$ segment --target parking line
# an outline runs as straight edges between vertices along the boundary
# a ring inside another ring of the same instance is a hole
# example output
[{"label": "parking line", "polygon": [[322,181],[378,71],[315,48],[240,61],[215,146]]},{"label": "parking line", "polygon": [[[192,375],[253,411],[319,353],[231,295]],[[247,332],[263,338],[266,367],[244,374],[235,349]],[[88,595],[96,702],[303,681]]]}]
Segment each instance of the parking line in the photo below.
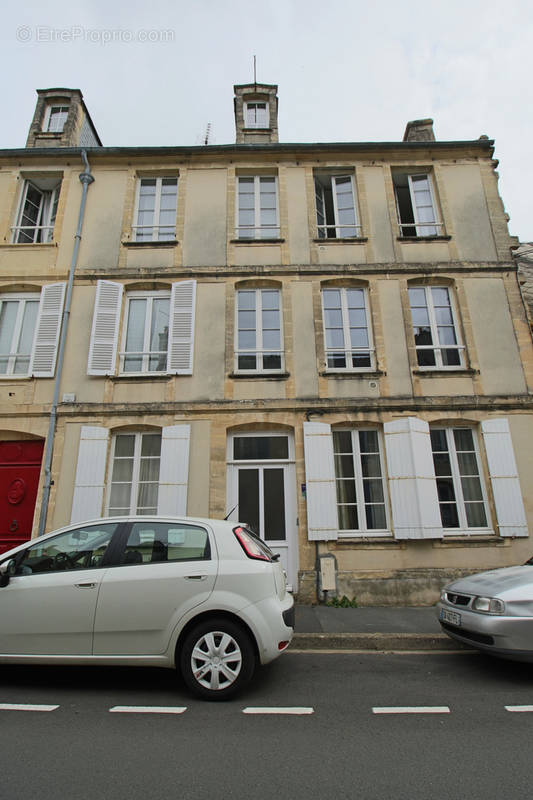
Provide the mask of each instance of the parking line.
[{"label": "parking line", "polygon": [[374,714],[441,714],[450,713],[449,707],[445,706],[430,706],[410,707],[404,706],[406,707],[373,707],[372,710]]},{"label": "parking line", "polygon": [[505,709],[510,712],[533,712],[533,705],[521,705],[517,706],[505,706]]},{"label": "parking line", "polygon": [[314,708],[310,707],[245,707],[242,713],[247,714],[253,714],[260,715],[258,714],[275,715],[308,715],[314,713]]},{"label": "parking line", "polygon": [[187,707],[175,707],[153,706],[115,706],[109,709],[109,713],[142,713],[175,714],[183,714],[187,709]]},{"label": "parking line", "polygon": [[50,712],[56,710],[60,705],[28,704],[18,704],[0,703],[0,710],[13,711],[22,711],[45,712]]}]

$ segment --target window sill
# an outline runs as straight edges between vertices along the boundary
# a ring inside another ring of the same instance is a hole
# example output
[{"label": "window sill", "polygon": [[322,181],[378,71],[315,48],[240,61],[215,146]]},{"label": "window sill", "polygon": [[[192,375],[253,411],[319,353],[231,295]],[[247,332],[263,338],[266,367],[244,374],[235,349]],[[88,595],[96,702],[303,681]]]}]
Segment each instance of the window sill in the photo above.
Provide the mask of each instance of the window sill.
[{"label": "window sill", "polygon": [[450,241],[452,237],[448,235],[437,235],[433,236],[415,236],[411,237],[403,236],[397,236],[397,241],[404,242],[431,242],[435,241],[439,242],[446,241]]},{"label": "window sill", "polygon": [[396,540],[390,531],[387,531],[382,534],[369,535],[367,534],[355,535],[351,534],[346,536],[339,532],[338,540],[334,540],[337,548],[350,548],[357,547],[370,549],[373,547],[378,546],[396,549],[404,549],[406,540]]},{"label": "window sill", "polygon": [[57,247],[58,243],[55,241],[50,242],[23,242],[17,243],[13,242],[7,243],[0,243],[0,248],[14,247],[18,249],[22,249],[27,248],[27,249],[46,248],[46,249],[51,248]]},{"label": "window sill", "polygon": [[230,242],[232,244],[245,245],[260,245],[278,244],[286,242],[284,238],[270,238],[264,239],[258,238],[260,239],[231,239]]},{"label": "window sill", "polygon": [[104,376],[114,382],[129,382],[127,381],[137,382],[142,380],[156,381],[163,382],[175,377],[176,373],[141,373],[143,374],[135,373],[121,373],[117,375]]},{"label": "window sill", "polygon": [[33,379],[33,375],[27,374],[20,374],[18,375],[14,374],[8,375],[10,374],[0,374],[0,381],[11,381],[18,382],[26,380],[27,381]]},{"label": "window sill", "polygon": [[161,241],[137,241],[123,240],[121,243],[124,247],[144,249],[145,248],[158,248],[156,249],[172,248],[178,245],[179,241],[176,239],[171,240]]},{"label": "window sill", "polygon": [[469,532],[463,530],[448,534],[444,533],[442,539],[437,540],[433,540],[433,546],[435,549],[459,547],[467,547],[472,545],[479,546],[484,546],[488,545],[495,546],[506,546],[506,539],[498,536],[491,530],[480,532]]},{"label": "window sill", "polygon": [[290,373],[286,372],[276,373],[271,372],[255,373],[249,373],[233,372],[228,375],[229,379],[240,380],[285,380],[290,377]]},{"label": "window sill", "polygon": [[368,237],[364,237],[352,237],[330,238],[320,239],[322,238],[314,238],[312,242],[322,245],[331,245],[354,244],[363,244],[368,242]]},{"label": "window sill", "polygon": [[369,371],[359,370],[355,371],[341,370],[325,370],[319,372],[320,377],[348,379],[352,379],[356,378],[363,379],[377,379],[387,374],[383,371],[367,370]]},{"label": "window sill", "polygon": [[412,370],[413,375],[428,377],[441,377],[446,375],[452,377],[470,377],[479,374],[479,370],[464,368],[456,368],[452,369],[446,368],[438,368],[418,369],[416,368]]}]

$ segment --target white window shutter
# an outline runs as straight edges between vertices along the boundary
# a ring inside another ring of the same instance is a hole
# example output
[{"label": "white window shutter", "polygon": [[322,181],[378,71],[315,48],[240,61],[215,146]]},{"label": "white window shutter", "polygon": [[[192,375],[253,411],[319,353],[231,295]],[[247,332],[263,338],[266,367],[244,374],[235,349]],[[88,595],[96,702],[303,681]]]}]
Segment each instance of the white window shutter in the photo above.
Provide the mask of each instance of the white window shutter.
[{"label": "white window shutter", "polygon": [[308,540],[334,540],[338,538],[338,524],[333,445],[330,425],[325,423],[304,422],[304,440],[306,483],[306,491],[308,526]]},{"label": "white window shutter", "polygon": [[55,372],[65,293],[66,284],[63,282],[47,285],[42,288],[37,322],[35,332],[30,368],[30,373],[36,377],[53,377]]},{"label": "white window shutter", "polygon": [[395,539],[415,539],[442,538],[443,534],[433,462],[429,426],[425,421],[412,417],[408,417],[384,424],[390,496]]},{"label": "white window shutter", "polygon": [[71,516],[71,523],[102,517],[105,485],[105,479],[109,432],[107,428],[96,426],[83,426],[81,430]]},{"label": "white window shutter", "polygon": [[528,537],[528,528],[508,421],[505,417],[485,420],[481,423],[481,427],[484,440],[500,535],[506,537]]},{"label": "white window shutter", "polygon": [[190,434],[190,424],[180,424],[162,428],[158,506],[158,515],[180,516],[187,515],[187,499],[189,464]]},{"label": "white window shutter", "polygon": [[88,375],[111,375],[115,373],[116,357],[123,289],[122,284],[104,280],[100,280],[97,284],[97,289],[89,349],[88,370]]},{"label": "white window shutter", "polygon": [[170,316],[167,371],[171,373],[184,374],[192,374],[193,366],[194,342],[195,310],[196,280],[177,282],[172,285],[170,308]]}]

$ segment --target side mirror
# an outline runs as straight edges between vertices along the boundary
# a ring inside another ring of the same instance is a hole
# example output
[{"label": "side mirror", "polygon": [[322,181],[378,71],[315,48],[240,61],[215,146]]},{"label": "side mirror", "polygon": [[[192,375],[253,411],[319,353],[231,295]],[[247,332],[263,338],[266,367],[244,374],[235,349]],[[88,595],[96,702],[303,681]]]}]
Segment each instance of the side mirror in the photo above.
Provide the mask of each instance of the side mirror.
[{"label": "side mirror", "polygon": [[1,564],[0,565],[0,587],[4,587],[8,585],[10,578],[15,574],[16,570],[16,563],[15,559],[9,559]]}]

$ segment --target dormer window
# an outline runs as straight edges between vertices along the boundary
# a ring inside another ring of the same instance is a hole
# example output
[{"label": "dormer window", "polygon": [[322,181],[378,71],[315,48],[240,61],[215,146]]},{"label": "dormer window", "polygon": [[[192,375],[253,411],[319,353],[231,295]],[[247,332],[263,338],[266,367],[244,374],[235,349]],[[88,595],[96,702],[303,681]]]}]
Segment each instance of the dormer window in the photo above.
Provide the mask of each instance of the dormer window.
[{"label": "dormer window", "polygon": [[265,129],[269,127],[269,118],[268,105],[266,101],[260,102],[245,102],[245,128],[256,128]]},{"label": "dormer window", "polygon": [[63,131],[68,115],[69,109],[69,105],[49,105],[46,109],[43,124],[43,132],[60,133]]}]

